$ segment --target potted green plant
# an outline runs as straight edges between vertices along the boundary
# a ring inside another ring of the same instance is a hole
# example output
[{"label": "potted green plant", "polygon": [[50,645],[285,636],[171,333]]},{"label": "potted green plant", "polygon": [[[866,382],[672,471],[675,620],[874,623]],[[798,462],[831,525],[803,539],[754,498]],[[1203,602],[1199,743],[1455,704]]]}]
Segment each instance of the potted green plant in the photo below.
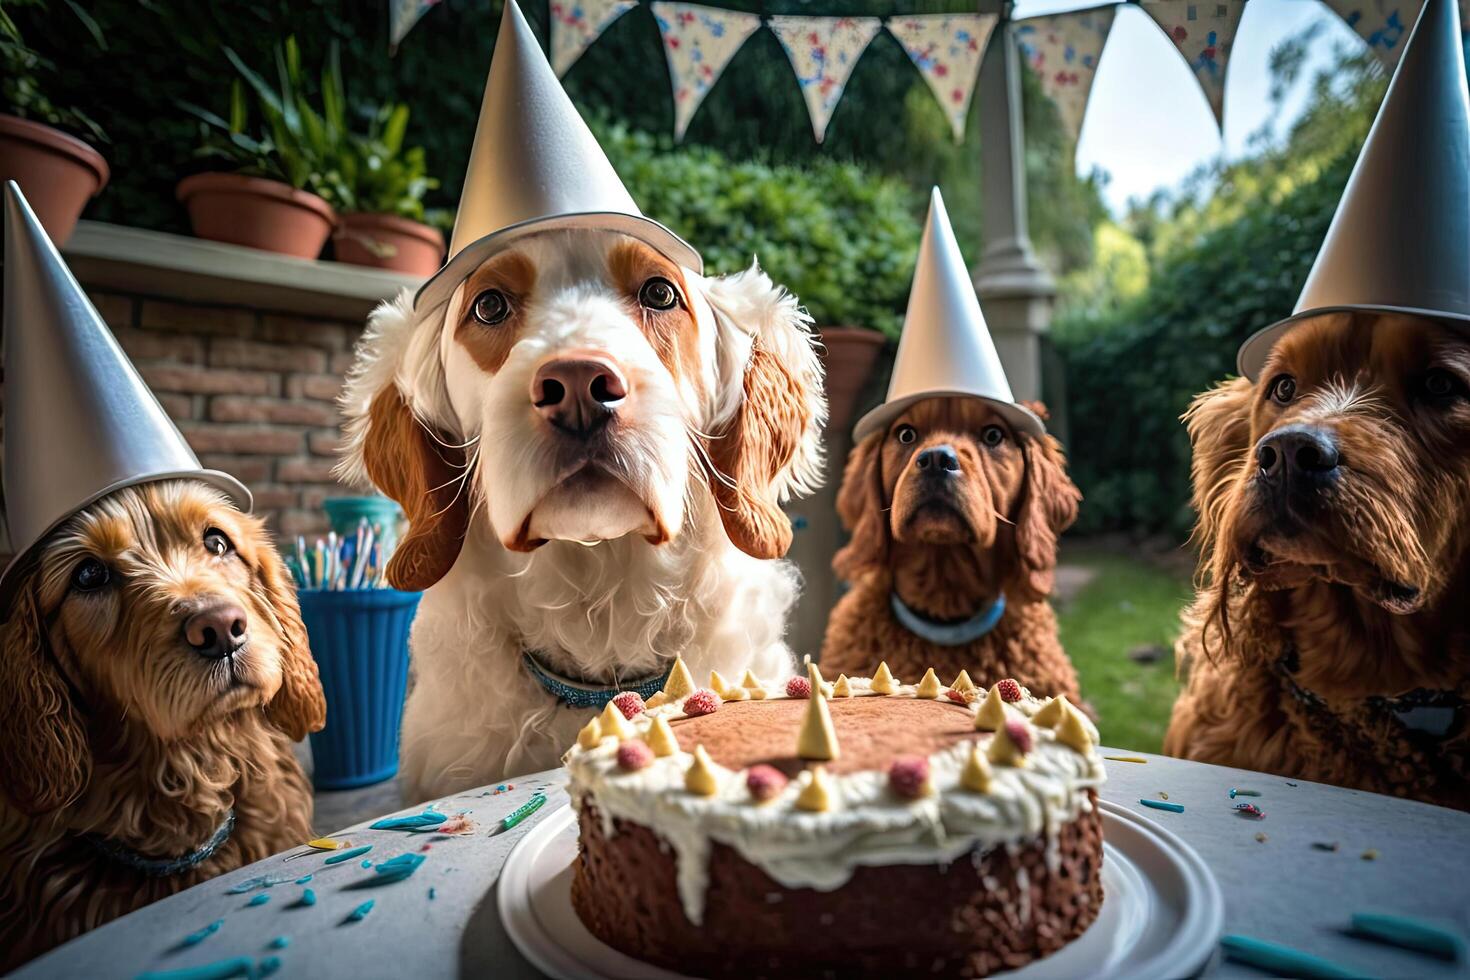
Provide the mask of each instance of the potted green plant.
[{"label": "potted green plant", "polygon": [[[347,134],[335,123],[341,116],[339,107],[328,105],[319,113],[303,91],[298,44],[292,36],[276,51],[278,90],[247,66],[232,49],[224,53],[253,92],[262,123],[259,137],[249,133],[249,105],[240,78],[232,83],[228,120],[191,103],[183,106],[201,119],[202,142],[195,155],[232,164],[232,171],[195,174],[180,181],[176,194],[188,210],[192,227],[197,236],[308,259],[317,257],[336,223],[335,212],[323,195],[329,163],[338,153]],[[333,97],[324,89],[324,104]]]},{"label": "potted green plant", "polygon": [[[18,182],[49,236],[60,246],[68,240],[85,206],[107,183],[111,173],[105,159],[87,142],[106,143],[106,135],[100,126],[79,108],[55,104],[45,93],[42,80],[57,73],[56,65],[28,46],[5,6],[0,6],[0,180],[14,180]],[[99,29],[81,7],[71,3],[70,7],[92,34],[99,47],[106,47]],[[47,0],[6,0],[10,9],[26,5],[47,12]]]},{"label": "potted green plant", "polygon": [[[346,263],[383,268],[426,277],[439,269],[446,247],[442,231],[428,223],[423,200],[425,194],[439,183],[427,174],[423,147],[403,148],[409,113],[407,105],[389,104],[374,111],[366,134],[349,133],[328,176],[328,194],[341,216],[333,238],[336,259]],[[346,102],[341,91],[340,74],[333,73],[338,98],[327,102],[339,107]]]}]

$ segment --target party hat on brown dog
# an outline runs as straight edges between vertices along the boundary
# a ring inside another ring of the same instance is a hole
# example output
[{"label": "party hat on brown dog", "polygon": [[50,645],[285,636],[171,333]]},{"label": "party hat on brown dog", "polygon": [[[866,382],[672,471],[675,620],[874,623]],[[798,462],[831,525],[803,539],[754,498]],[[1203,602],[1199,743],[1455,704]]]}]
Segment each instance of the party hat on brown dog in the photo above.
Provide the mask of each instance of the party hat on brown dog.
[{"label": "party hat on brown dog", "polygon": [[1319,314],[1351,310],[1411,314],[1470,328],[1470,103],[1458,10],[1454,0],[1427,0],[1419,16],[1292,316],[1256,333],[1242,345],[1236,361],[1241,374],[1255,381],[1276,341],[1293,326]]},{"label": "party hat on brown dog", "polygon": [[4,508],[14,558],[0,575],[0,618],[7,614],[13,590],[43,540],[70,516],[110,493],[140,483],[179,477],[198,479],[226,493],[243,511],[251,508],[250,492],[232,476],[204,468],[140,377],[46,235],[15,181],[5,184],[4,281]]},{"label": "party hat on brown dog", "polygon": [[886,401],[859,420],[853,433],[855,442],[891,423],[911,405],[923,399],[950,396],[972,396],[992,403],[1015,429],[1039,436],[1046,430],[1036,414],[1015,402],[949,221],[940,192],[935,187],[919,251],[906,317]]}]

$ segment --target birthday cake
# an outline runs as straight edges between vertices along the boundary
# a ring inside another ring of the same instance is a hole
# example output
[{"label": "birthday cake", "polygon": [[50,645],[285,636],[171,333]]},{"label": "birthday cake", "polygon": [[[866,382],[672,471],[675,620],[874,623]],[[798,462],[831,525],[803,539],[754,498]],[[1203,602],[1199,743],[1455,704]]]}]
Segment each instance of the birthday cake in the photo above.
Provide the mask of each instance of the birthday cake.
[{"label": "birthday cake", "polygon": [[622,694],[585,728],[564,759],[581,832],[571,900],[580,919],[599,940],[634,957],[690,976],[945,975],[978,977],[1017,967],[1055,951],[1084,932],[1102,907],[1102,832],[1095,791],[1105,778],[1092,724],[1063,698],[1038,701],[1011,679],[981,690],[964,674],[943,686],[931,669],[918,684],[902,684],[882,665],[874,677],[824,680],[814,666],[807,676],[769,683],[748,675],[732,685],[716,674],[699,690],[679,662],[665,688],[645,704],[634,694]]}]

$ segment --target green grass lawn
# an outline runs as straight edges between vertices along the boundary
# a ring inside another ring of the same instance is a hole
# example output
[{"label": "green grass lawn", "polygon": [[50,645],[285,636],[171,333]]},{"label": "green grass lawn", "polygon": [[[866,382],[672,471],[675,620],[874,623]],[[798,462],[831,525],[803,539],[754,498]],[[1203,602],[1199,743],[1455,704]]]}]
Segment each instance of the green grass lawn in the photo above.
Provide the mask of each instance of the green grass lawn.
[{"label": "green grass lawn", "polygon": [[[1163,567],[1145,558],[1083,545],[1063,549],[1062,562],[1091,569],[1097,574],[1076,595],[1058,606],[1061,641],[1078,671],[1082,694],[1097,709],[1101,738],[1110,746],[1158,753],[1177,691],[1172,644],[1179,630],[1179,611],[1192,594],[1187,574]],[[1137,663],[1129,657],[1129,650],[1148,644],[1164,645],[1168,653],[1153,663]]]}]

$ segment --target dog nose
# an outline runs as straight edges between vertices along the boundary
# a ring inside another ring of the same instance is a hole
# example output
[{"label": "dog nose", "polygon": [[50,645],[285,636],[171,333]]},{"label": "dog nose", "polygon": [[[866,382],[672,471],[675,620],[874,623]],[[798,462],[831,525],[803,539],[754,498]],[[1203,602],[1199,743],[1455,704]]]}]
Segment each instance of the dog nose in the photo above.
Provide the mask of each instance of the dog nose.
[{"label": "dog nose", "polygon": [[247,615],[243,609],[233,603],[218,603],[202,609],[186,618],[183,625],[184,638],[193,650],[201,656],[212,659],[220,659],[232,655],[244,646],[248,638]]},{"label": "dog nose", "polygon": [[531,399],[538,412],[553,426],[575,435],[586,436],[608,420],[627,396],[626,382],[618,368],[611,360],[595,356],[582,355],[553,359],[538,368],[532,384]]},{"label": "dog nose", "polygon": [[920,471],[926,471],[940,474],[958,472],[960,468],[959,457],[951,445],[939,445],[924,449],[916,457],[915,464]]},{"label": "dog nose", "polygon": [[1261,475],[1274,482],[1288,482],[1298,480],[1320,481],[1333,475],[1340,463],[1339,450],[1331,434],[1317,427],[1304,425],[1294,425],[1280,429],[1265,436],[1257,443],[1256,456]]}]

